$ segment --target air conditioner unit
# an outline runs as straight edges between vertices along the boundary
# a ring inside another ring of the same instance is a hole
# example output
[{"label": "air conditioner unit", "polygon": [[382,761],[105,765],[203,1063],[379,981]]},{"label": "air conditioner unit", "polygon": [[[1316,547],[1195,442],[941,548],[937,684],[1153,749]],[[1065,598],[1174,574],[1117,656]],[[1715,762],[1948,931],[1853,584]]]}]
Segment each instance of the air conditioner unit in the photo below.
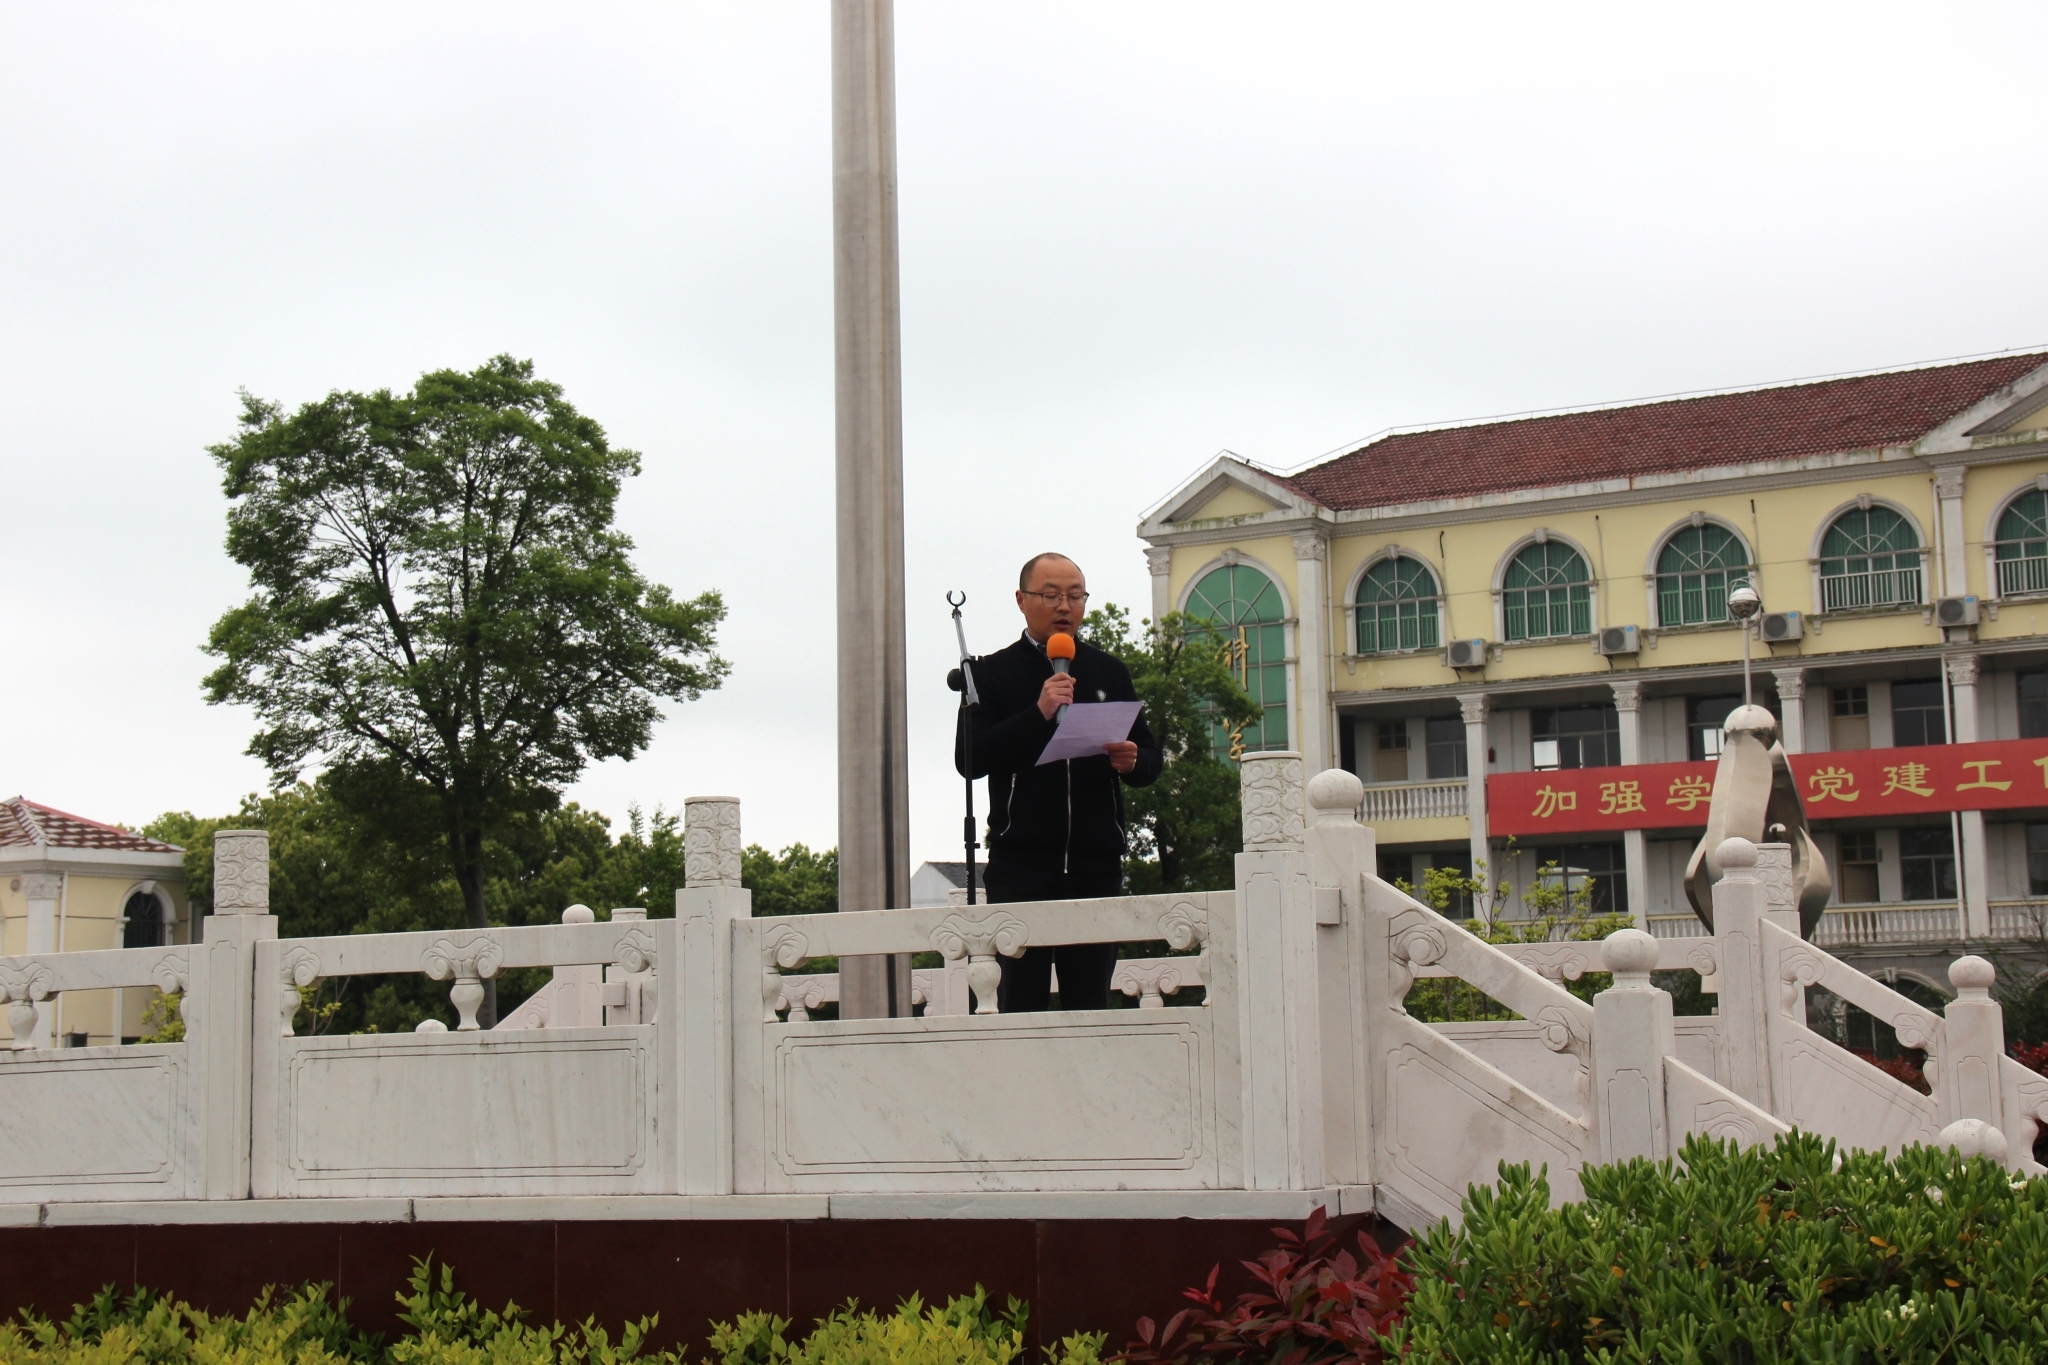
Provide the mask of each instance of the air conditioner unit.
[{"label": "air conditioner unit", "polygon": [[1779,643],[1800,640],[1803,636],[1803,615],[1796,611],[1766,613],[1760,618],[1759,629],[1760,638],[1767,643]]},{"label": "air conditioner unit", "polygon": [[1639,627],[1634,625],[1604,627],[1599,633],[1596,642],[1596,653],[1611,656],[1636,654],[1640,652]]},{"label": "air conditioner unit", "polygon": [[1485,639],[1469,639],[1449,642],[1444,653],[1447,665],[1455,669],[1476,668],[1484,667],[1487,661],[1488,643]]},{"label": "air conditioner unit", "polygon": [[1935,623],[1944,628],[1976,625],[1979,620],[1979,599],[1973,595],[1937,599],[1934,608]]}]

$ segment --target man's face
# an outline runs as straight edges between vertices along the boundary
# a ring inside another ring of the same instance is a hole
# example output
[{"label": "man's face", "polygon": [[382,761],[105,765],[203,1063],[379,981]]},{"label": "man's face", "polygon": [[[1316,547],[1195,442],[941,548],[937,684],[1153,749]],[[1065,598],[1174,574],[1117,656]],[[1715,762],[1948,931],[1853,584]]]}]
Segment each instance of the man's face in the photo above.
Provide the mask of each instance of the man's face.
[{"label": "man's face", "polygon": [[1086,580],[1077,565],[1060,557],[1040,560],[1034,568],[1027,588],[1017,593],[1017,603],[1026,620],[1028,633],[1042,645],[1054,633],[1075,634],[1086,611]]}]

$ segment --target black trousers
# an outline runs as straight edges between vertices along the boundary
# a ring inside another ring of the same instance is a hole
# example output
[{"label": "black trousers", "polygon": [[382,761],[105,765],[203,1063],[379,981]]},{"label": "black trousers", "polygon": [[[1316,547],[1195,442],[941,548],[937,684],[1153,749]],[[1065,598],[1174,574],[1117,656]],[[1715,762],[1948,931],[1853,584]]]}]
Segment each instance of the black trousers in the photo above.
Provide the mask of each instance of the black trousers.
[{"label": "black trousers", "polygon": [[[998,957],[1002,975],[998,993],[998,1008],[1001,1013],[1038,1012],[1050,1010],[1051,978],[1055,964],[1059,973],[1061,1007],[1065,1010],[1097,1010],[1111,1007],[1111,982],[1118,954],[1114,942],[1028,947],[1020,958]],[[985,875],[988,903],[1083,899],[1116,896],[1122,894],[1122,873],[1061,873],[997,862],[990,864]]]}]

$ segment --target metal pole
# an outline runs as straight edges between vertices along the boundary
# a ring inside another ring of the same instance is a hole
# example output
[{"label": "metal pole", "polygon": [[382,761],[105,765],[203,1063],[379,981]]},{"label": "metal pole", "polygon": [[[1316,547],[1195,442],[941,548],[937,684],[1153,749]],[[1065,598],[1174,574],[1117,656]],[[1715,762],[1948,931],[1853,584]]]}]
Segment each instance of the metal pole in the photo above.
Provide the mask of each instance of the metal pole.
[{"label": "metal pole", "polygon": [[[909,905],[908,790],[900,340],[892,0],[832,0],[838,662],[837,678],[840,905],[842,912]],[[910,955],[851,957],[841,961],[841,1015],[847,1019],[910,1015]]]},{"label": "metal pole", "polygon": [[947,595],[958,642],[960,662],[955,672],[962,697],[959,720],[961,741],[965,759],[965,812],[963,822],[963,836],[966,871],[966,900],[969,905],[977,904],[976,867],[977,832],[975,826],[973,759],[973,709],[979,703],[971,671],[971,659],[965,639],[961,609],[966,599],[964,592],[949,591]]}]

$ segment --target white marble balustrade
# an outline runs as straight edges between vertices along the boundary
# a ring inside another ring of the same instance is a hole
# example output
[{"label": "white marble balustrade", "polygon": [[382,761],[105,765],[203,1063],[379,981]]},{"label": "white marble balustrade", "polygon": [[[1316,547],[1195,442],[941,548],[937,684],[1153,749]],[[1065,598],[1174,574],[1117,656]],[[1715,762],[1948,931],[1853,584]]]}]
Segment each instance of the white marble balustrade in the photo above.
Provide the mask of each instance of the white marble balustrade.
[{"label": "white marble balustrade", "polygon": [[[1950,971],[1959,996],[1942,1013],[1925,1009],[1798,937],[1787,849],[1731,842],[1723,851],[1713,933],[1660,938],[1625,929],[1605,942],[1490,945],[1376,877],[1375,833],[1356,819],[1361,783],[1335,770],[1304,784],[1295,755],[1259,754],[1244,761],[1245,844],[1231,892],[756,918],[740,878],[738,802],[710,797],[687,802],[687,875],[672,918],[572,906],[554,926],[280,940],[268,911],[264,835],[220,833],[216,901],[201,946],[0,958],[14,1041],[0,1062],[0,1203],[237,1200],[302,1211],[310,1200],[461,1201],[467,1216],[529,1216],[536,1199],[583,1199],[627,1217],[643,1198],[716,1200],[721,1218],[822,1197],[967,1216],[1014,1210],[1207,1209],[1241,1217],[1281,1194],[1348,1212],[1371,1209],[1412,1228],[1446,1215],[1503,1160],[1545,1164],[1562,1199],[1587,1161],[1670,1156],[1691,1132],[1760,1142],[1794,1123],[1859,1147],[1946,1141],[2032,1172],[2031,1141],[2048,1114],[2048,1081],[2006,1059],[1990,964],[1965,956]],[[993,1009],[1000,959],[1042,944],[1151,942],[1172,955],[1120,961],[1115,985],[1144,1008],[1002,1016]],[[73,1050],[37,1048],[35,1007],[63,991],[149,984],[184,994],[187,1042]],[[325,979],[411,974],[445,985],[458,1027],[398,1035],[296,1036],[299,991]],[[915,1018],[819,1020],[838,979],[802,969],[820,957],[937,951],[947,965],[914,974]],[[1808,1029],[1804,991],[1818,985],[1858,1005],[1927,1050],[1932,1096],[1922,1096]],[[1466,981],[1520,1017],[1496,1023],[1427,1025],[1403,1008],[1418,977]],[[476,1021],[490,979],[513,968],[552,968],[553,983],[490,1031]],[[1698,971],[1718,992],[1719,1016],[1674,1020],[1652,970]],[[1589,1003],[1563,987],[1594,970],[1614,982]],[[1201,1003],[1162,1009],[1172,995],[1199,984]]]}]

